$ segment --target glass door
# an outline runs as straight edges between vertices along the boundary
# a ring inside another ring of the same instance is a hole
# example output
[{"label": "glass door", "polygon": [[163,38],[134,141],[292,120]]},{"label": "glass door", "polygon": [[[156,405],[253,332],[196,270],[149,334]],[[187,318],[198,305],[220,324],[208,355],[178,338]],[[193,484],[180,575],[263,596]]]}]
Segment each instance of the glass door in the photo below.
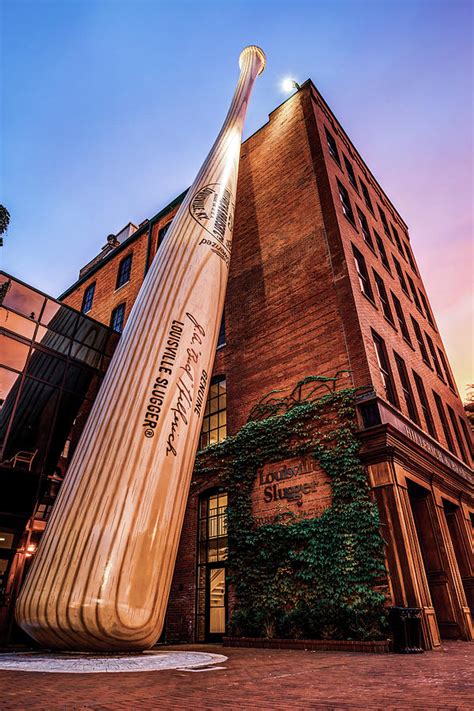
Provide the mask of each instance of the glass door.
[{"label": "glass door", "polygon": [[226,582],[225,578],[226,572],[225,567],[208,567],[207,574],[208,579],[207,584],[207,606],[206,615],[207,621],[206,638],[211,641],[221,639],[226,631]]}]

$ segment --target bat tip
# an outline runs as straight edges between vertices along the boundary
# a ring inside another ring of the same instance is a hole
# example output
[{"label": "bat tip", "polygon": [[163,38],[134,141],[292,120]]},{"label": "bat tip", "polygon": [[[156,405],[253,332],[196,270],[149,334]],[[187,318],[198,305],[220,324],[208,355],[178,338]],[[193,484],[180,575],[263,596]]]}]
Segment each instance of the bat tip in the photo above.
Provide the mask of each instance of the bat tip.
[{"label": "bat tip", "polygon": [[252,54],[257,57],[260,61],[261,65],[259,69],[258,74],[262,73],[266,65],[266,57],[264,51],[259,47],[255,45],[249,45],[243,49],[240,55],[239,60],[239,67],[241,68],[242,64],[242,60],[244,56],[248,54]]}]

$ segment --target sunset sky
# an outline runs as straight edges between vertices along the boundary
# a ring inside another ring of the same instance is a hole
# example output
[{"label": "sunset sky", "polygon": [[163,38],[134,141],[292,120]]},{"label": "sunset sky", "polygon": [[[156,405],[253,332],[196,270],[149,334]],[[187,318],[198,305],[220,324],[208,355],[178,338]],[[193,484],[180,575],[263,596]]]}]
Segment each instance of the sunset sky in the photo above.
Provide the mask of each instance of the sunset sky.
[{"label": "sunset sky", "polygon": [[138,224],[155,213],[191,183],[221,125],[237,77],[239,52],[245,44],[258,43],[266,51],[268,65],[254,90],[244,135],[248,136],[266,121],[269,113],[285,98],[279,85],[284,76],[313,80],[409,226],[412,244],[463,397],[466,384],[473,381],[472,277],[473,195],[472,34],[474,2],[454,0],[272,1],[142,0],[2,0],[2,75],[3,91],[0,201],[8,207],[12,217],[2,256],[2,268],[55,297],[77,278],[79,268],[98,252],[110,232],[116,233],[130,220]]}]

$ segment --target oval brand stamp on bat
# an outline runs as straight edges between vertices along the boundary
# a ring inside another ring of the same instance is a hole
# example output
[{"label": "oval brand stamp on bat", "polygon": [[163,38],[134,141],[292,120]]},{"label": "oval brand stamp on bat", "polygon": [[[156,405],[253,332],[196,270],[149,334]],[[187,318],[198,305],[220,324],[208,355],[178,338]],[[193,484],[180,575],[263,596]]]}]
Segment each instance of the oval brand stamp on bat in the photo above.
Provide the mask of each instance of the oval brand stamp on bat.
[{"label": "oval brand stamp on bat", "polygon": [[195,193],[190,202],[189,209],[191,215],[208,233],[215,241],[203,239],[199,243],[209,245],[212,250],[228,264],[229,262],[235,205],[231,191],[220,183],[212,183],[202,187]]}]

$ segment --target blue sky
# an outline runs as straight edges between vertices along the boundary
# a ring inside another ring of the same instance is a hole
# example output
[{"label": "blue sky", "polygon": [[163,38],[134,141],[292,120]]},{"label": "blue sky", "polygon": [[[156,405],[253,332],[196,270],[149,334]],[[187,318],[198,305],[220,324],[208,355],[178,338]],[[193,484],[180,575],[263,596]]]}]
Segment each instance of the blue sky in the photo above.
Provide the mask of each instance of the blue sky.
[{"label": "blue sky", "polygon": [[2,268],[55,296],[76,279],[79,268],[98,252],[110,232],[116,233],[128,220],[138,223],[151,216],[191,183],[222,122],[238,73],[237,58],[242,47],[253,42],[264,48],[269,64],[255,86],[244,135],[249,135],[267,120],[268,113],[285,98],[280,89],[281,78],[291,74],[301,81],[312,78],[409,226],[412,242],[461,390],[472,380],[472,208],[472,2],[456,0],[353,0],[311,1],[105,0],[2,0],[2,151],[0,160],[1,200],[13,217],[2,256]]}]

